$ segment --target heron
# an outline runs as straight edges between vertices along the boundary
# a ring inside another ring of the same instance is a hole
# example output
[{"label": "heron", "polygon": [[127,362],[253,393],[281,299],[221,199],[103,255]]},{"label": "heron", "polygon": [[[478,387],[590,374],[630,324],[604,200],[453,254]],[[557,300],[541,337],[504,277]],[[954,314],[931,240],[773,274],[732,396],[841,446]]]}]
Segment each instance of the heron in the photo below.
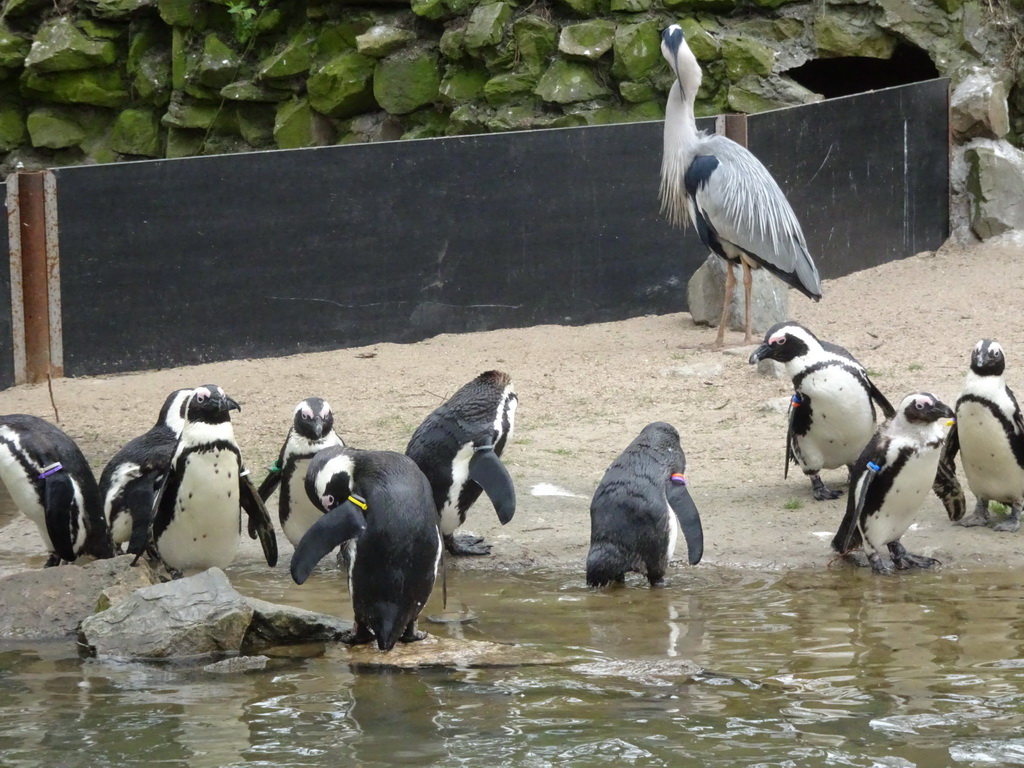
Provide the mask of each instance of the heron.
[{"label": "heron", "polygon": [[745,147],[724,136],[697,131],[693,106],[702,78],[701,69],[679,25],[673,24],[663,31],[661,50],[676,78],[671,87],[666,108],[660,188],[661,210],[672,224],[686,228],[691,221],[704,245],[727,262],[724,302],[715,348],[721,348],[736,281],[732,265],[741,264],[745,296],[745,343],[753,343],[751,308],[752,269],[763,268],[817,302],[821,297],[820,278],[799,223],[785,195],[763,164]]}]

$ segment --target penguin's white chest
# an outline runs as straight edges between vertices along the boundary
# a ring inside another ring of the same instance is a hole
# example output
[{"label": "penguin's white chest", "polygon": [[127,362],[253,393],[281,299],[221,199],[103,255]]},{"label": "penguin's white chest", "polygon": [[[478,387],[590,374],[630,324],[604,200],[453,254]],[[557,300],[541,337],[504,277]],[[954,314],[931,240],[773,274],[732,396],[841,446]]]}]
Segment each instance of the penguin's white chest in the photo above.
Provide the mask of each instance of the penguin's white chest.
[{"label": "penguin's white chest", "polygon": [[0,476],[18,509],[40,527],[49,546],[49,539],[45,532],[45,511],[37,493],[34,481],[29,477],[21,463],[17,460],[11,448],[5,442],[0,442]]},{"label": "penguin's white chest", "polygon": [[456,455],[452,463],[452,481],[447,498],[440,512],[440,528],[443,535],[450,535],[462,524],[463,518],[459,511],[458,502],[462,489],[469,478],[469,464],[474,452],[474,447],[471,442],[462,447]]},{"label": "penguin's white chest", "polygon": [[668,532],[666,552],[666,560],[669,561],[673,558],[681,529],[677,518],[671,506],[666,499],[666,509]]},{"label": "penguin's white chest", "polygon": [[1009,438],[1001,423],[988,409],[979,403],[967,401],[960,404],[957,411],[957,431],[959,436],[961,461],[971,490],[978,497],[1011,504],[1024,498],[1024,469],[1018,464],[1013,452]]},{"label": "penguin's white chest", "polygon": [[896,476],[879,509],[862,522],[865,550],[881,552],[887,544],[897,540],[903,536],[914,521],[920,508],[931,488],[935,477],[940,452],[938,447],[924,449],[910,458]]},{"label": "penguin's white chest", "polygon": [[875,432],[875,424],[870,399],[860,382],[849,371],[837,366],[829,366],[805,377],[799,388],[811,397],[812,421],[807,435],[796,437],[799,452],[806,467],[812,469],[824,468],[831,469],[854,463]]},{"label": "penguin's white chest", "polygon": [[310,501],[304,485],[306,473],[310,459],[299,459],[295,464],[294,470],[288,480],[288,508],[286,516],[282,514],[282,528],[286,536],[293,546],[297,546],[308,529],[322,516],[322,512]]},{"label": "penguin's white chest", "polygon": [[160,556],[169,566],[180,570],[203,569],[214,567],[225,568],[231,563],[237,552],[240,532],[239,467],[237,455],[232,451],[224,449],[189,453],[184,458],[172,519],[158,541]]},{"label": "penguin's white chest", "polygon": [[131,462],[125,462],[115,469],[104,503],[104,515],[110,528],[115,545],[119,546],[130,539],[133,525],[133,521],[130,514],[122,502],[115,513],[114,503],[123,493],[126,485],[131,481],[140,477],[140,468],[138,464]]}]

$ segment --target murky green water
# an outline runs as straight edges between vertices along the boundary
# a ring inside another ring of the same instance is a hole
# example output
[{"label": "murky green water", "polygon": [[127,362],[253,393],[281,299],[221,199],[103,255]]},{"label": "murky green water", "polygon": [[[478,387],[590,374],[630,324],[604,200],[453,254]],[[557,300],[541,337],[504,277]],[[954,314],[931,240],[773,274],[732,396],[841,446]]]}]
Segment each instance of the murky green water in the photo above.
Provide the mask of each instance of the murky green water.
[{"label": "murky green water", "polygon": [[[472,625],[426,628],[489,640],[535,644],[542,650],[569,648],[578,661],[559,666],[412,672],[353,672],[332,653],[306,660],[275,659],[265,671],[228,674],[81,660],[65,646],[0,651],[0,766],[326,766],[348,765],[581,766],[606,765],[738,766],[920,766],[1024,764],[1024,637],[1020,621],[1024,595],[1019,574],[948,571],[886,579],[841,569],[770,574],[702,569],[673,573],[670,587],[654,591],[640,585],[606,592],[587,591],[580,575],[453,573],[449,584],[451,603],[466,603],[479,617]],[[319,574],[305,587],[292,586],[281,571],[228,572],[241,592],[347,616],[347,597],[336,574]],[[683,661],[691,660],[710,671],[693,679]]]}]

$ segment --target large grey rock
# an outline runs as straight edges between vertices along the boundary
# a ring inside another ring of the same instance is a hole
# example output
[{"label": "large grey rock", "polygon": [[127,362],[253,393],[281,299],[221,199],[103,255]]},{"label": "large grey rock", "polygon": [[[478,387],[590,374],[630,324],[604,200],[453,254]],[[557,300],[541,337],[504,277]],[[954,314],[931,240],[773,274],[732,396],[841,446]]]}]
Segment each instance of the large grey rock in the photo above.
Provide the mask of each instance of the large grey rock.
[{"label": "large grey rock", "polygon": [[975,235],[984,240],[1012,230],[1024,230],[1024,153],[1003,140],[997,141],[977,140],[963,152],[967,166],[966,188],[970,196],[970,226]]},{"label": "large grey rock", "polygon": [[254,598],[247,597],[246,600],[253,609],[253,617],[244,642],[246,648],[286,645],[297,643],[313,643],[333,641],[353,627],[351,621],[290,606],[276,604]]},{"label": "large grey rock", "polygon": [[80,622],[95,611],[97,604],[105,590],[134,589],[152,584],[155,578],[147,566],[131,567],[132,556],[125,555],[117,558],[94,561],[84,565],[74,564],[13,574],[0,579],[0,639],[65,639],[73,636]]},{"label": "large grey rock", "polygon": [[[724,295],[726,261],[714,255],[709,255],[708,259],[694,274],[688,284],[687,291],[689,310],[694,322],[716,327],[720,320]],[[752,329],[755,334],[764,333],[770,326],[788,319],[788,286],[763,269],[753,270],[751,297],[752,309]],[[744,296],[741,268],[733,267],[737,282],[730,308],[728,319],[728,329],[744,331],[745,315]]]},{"label": "large grey rock", "polygon": [[1010,127],[1006,85],[995,77],[988,71],[976,70],[960,82],[953,91],[951,98],[951,126],[955,137],[961,141],[979,137],[999,139],[1005,137]]}]

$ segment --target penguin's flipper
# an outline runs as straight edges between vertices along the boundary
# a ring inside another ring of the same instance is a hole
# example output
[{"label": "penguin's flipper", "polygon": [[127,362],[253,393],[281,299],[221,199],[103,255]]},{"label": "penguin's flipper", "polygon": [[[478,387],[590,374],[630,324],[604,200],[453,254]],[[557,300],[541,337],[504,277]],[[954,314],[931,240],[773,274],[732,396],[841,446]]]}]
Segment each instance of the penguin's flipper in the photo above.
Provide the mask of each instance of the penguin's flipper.
[{"label": "penguin's flipper", "polygon": [[320,560],[341,544],[359,536],[366,526],[363,510],[351,499],[332,509],[316,521],[306,532],[296,547],[291,561],[290,572],[295,583],[303,584]]},{"label": "penguin's flipper", "polygon": [[959,450],[959,441],[957,427],[954,421],[945,440],[938,464],[935,478],[933,484],[933,491],[942,502],[951,521],[956,522],[963,518],[966,511],[966,501],[964,492],[956,476],[955,458]]},{"label": "penguin's flipper", "polygon": [[165,478],[165,473],[161,471],[144,474],[132,481],[125,490],[124,504],[132,522],[132,529],[127,548],[129,554],[139,555],[144,552],[150,541],[150,535],[158,494]]},{"label": "penguin's flipper", "polygon": [[882,411],[885,418],[888,419],[895,416],[895,409],[887,399],[868,378],[868,391],[871,398],[879,407]]},{"label": "penguin's flipper", "polygon": [[273,494],[280,484],[282,479],[283,473],[280,467],[280,458],[270,469],[268,475],[261,483],[258,489],[258,494],[262,501],[266,502],[269,497]]},{"label": "penguin's flipper", "polygon": [[697,565],[703,557],[703,532],[699,514],[686,485],[670,482],[666,491],[666,496],[669,504],[678,521],[687,544],[688,560],[691,565]]},{"label": "penguin's flipper", "polygon": [[74,488],[70,475],[65,471],[57,471],[44,478],[44,516],[46,529],[55,553],[64,561],[74,561],[77,556],[74,550],[74,543],[71,536],[70,509],[74,502]]},{"label": "penguin's flipper", "polygon": [[248,474],[242,470],[239,477],[240,497],[241,506],[249,518],[248,531],[251,538],[259,538],[267,564],[271,567],[275,567],[278,559],[278,550],[276,536],[270,516],[257,489],[250,479]]},{"label": "penguin's flipper", "polygon": [[839,529],[832,541],[832,547],[837,553],[845,555],[861,546],[862,542],[861,536],[860,523],[871,483],[880,469],[880,466],[862,456],[851,472],[850,485],[847,501],[847,510]]},{"label": "penguin's flipper", "polygon": [[786,443],[786,451],[784,469],[784,479],[788,479],[788,470],[791,462],[795,462],[795,457],[793,451],[794,428],[797,417],[797,409],[800,405],[801,401],[799,393],[794,393],[790,400],[788,411]]},{"label": "penguin's flipper", "polygon": [[469,465],[469,477],[483,488],[493,505],[501,524],[505,525],[512,519],[516,508],[516,498],[513,482],[508,472],[493,449],[492,445],[476,447]]}]

